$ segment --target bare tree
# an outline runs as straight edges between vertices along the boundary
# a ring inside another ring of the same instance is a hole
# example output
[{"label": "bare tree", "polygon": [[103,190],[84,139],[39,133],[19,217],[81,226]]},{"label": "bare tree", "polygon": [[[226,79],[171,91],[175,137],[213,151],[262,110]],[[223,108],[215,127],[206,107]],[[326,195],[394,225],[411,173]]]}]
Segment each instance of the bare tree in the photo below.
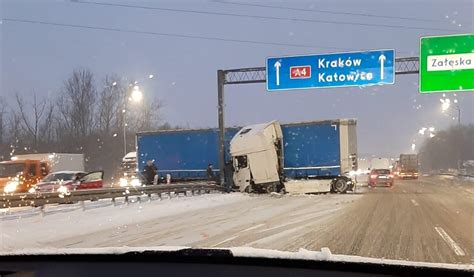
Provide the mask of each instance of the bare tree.
[{"label": "bare tree", "polygon": [[15,95],[19,116],[21,117],[22,125],[21,125],[28,137],[27,140],[32,142],[34,150],[38,150],[38,145],[41,139],[43,134],[47,132],[46,128],[50,126],[48,122],[44,122],[45,113],[47,105],[46,100],[38,101],[37,96],[35,92],[33,92],[32,103],[29,105],[17,92]]},{"label": "bare tree", "polygon": [[11,154],[15,153],[18,148],[20,147],[20,143],[22,142],[23,134],[21,124],[21,117],[19,113],[14,111],[15,110],[10,110],[10,115],[7,122],[6,127],[8,135],[7,137],[6,135],[6,141],[8,141],[10,149],[10,154]]},{"label": "bare tree", "polygon": [[157,129],[160,125],[162,123],[161,110],[163,107],[163,103],[159,99],[155,99],[149,103],[147,102],[142,109],[139,110],[137,123],[137,127],[136,131],[144,131]]},{"label": "bare tree", "polygon": [[134,106],[130,105],[127,110],[127,114],[126,121],[128,128],[127,128],[129,132],[133,132],[157,130],[163,123],[161,112],[164,105],[163,102],[158,99],[151,100],[147,99],[138,105]]},{"label": "bare tree", "polygon": [[124,97],[126,88],[117,76],[106,76],[103,81],[103,87],[100,91],[98,97],[98,101],[99,105],[98,110],[98,129],[99,133],[104,134],[110,134],[111,130],[119,125],[119,114],[121,113],[120,108],[123,97]]},{"label": "bare tree", "polygon": [[471,143],[474,141],[474,125],[461,125],[451,127],[446,130],[438,131],[434,137],[426,140],[422,146],[419,153],[420,155],[420,163],[423,170],[432,170],[453,168],[457,168],[458,164],[458,160],[463,161],[470,160],[474,160],[474,150]]},{"label": "bare tree", "polygon": [[42,123],[40,124],[41,136],[45,142],[52,143],[54,139],[54,135],[53,131],[55,115],[54,111],[55,111],[53,103],[48,103],[45,107]]},{"label": "bare tree", "polygon": [[60,127],[74,137],[83,138],[90,134],[93,131],[95,123],[94,121],[95,103],[97,97],[96,89],[94,83],[93,73],[86,69],[82,69],[80,70],[74,70],[70,78],[65,81],[63,88],[60,92],[57,104],[60,115]]},{"label": "bare tree", "polygon": [[0,145],[3,144],[4,140],[4,129],[6,116],[6,112],[7,104],[6,99],[2,96],[0,96]]}]

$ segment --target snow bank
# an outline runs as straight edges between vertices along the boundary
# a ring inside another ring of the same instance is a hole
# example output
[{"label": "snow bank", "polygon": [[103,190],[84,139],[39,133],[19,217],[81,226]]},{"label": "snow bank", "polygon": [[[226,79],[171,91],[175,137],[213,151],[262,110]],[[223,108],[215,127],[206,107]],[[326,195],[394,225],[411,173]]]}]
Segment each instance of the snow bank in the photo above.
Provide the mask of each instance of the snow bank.
[{"label": "snow bank", "polygon": [[78,206],[61,205],[47,209],[45,217],[31,209],[28,215],[26,210],[21,210],[21,216],[15,216],[12,220],[12,215],[6,214],[0,216],[0,251],[6,252],[24,248],[41,248],[48,247],[52,242],[64,239],[96,232],[113,228],[128,228],[131,224],[139,227],[140,223],[186,212],[215,207],[235,202],[247,200],[249,196],[237,193],[231,194],[212,194],[189,197],[178,197],[161,201],[157,200],[149,202],[145,201],[140,203],[120,204],[114,206],[111,202],[105,203],[96,202],[88,203],[84,211]]}]

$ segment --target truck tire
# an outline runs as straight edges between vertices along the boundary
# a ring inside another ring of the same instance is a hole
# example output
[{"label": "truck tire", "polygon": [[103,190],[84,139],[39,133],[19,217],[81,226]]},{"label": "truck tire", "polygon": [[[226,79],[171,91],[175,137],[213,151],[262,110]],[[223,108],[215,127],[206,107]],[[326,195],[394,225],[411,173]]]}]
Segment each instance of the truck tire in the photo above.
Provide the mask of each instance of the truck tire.
[{"label": "truck tire", "polygon": [[252,186],[250,183],[244,190],[245,193],[252,193],[253,191]]},{"label": "truck tire", "polygon": [[276,188],[274,184],[272,184],[268,185],[265,189],[267,194],[268,193],[276,192]]},{"label": "truck tire", "polygon": [[336,179],[334,183],[333,184],[333,189],[335,192],[342,193],[346,193],[348,187],[346,181],[343,179]]}]

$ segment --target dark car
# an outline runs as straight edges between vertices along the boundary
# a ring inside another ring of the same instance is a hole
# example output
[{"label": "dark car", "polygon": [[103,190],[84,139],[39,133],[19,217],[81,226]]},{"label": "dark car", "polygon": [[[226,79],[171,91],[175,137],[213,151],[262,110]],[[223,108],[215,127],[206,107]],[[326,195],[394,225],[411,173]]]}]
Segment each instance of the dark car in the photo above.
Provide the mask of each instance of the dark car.
[{"label": "dark car", "polygon": [[368,185],[370,187],[381,186],[385,186],[389,187],[393,186],[394,182],[394,176],[390,171],[389,169],[374,169],[370,172],[369,176]]}]

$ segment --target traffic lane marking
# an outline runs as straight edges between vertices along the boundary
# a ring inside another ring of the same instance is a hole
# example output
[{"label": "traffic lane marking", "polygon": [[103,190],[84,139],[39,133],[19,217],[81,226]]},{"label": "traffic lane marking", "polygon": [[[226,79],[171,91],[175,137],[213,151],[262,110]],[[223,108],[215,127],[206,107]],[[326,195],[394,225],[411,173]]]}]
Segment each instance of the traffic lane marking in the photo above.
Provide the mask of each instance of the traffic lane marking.
[{"label": "traffic lane marking", "polygon": [[337,207],[329,209],[325,210],[321,210],[320,212],[313,213],[307,216],[303,216],[298,219],[299,220],[292,221],[277,225],[261,230],[258,231],[258,233],[261,233],[281,228],[300,223],[303,223],[309,220],[317,219],[326,215],[331,214],[341,208]]},{"label": "traffic lane marking", "polygon": [[266,224],[259,224],[254,226],[253,226],[238,232],[239,233],[235,233],[238,234],[252,230],[256,229],[265,225]]},{"label": "traffic lane marking", "polygon": [[211,247],[215,247],[222,244],[226,242],[228,242],[235,239],[239,237],[239,235],[245,232],[251,231],[252,230],[257,229],[265,225],[266,224],[260,224],[253,226],[235,233],[235,235],[218,243],[211,246]]},{"label": "traffic lane marking", "polygon": [[446,232],[443,228],[439,227],[434,227],[437,232],[441,237],[455,253],[456,255],[461,256],[465,256],[465,252],[462,249]]},{"label": "traffic lane marking", "polygon": [[419,206],[418,202],[414,199],[411,199],[411,203],[412,202],[414,206]]},{"label": "traffic lane marking", "polygon": [[239,236],[237,235],[238,236],[233,236],[216,244],[215,244],[210,247],[215,247],[229,241],[233,240]]}]

